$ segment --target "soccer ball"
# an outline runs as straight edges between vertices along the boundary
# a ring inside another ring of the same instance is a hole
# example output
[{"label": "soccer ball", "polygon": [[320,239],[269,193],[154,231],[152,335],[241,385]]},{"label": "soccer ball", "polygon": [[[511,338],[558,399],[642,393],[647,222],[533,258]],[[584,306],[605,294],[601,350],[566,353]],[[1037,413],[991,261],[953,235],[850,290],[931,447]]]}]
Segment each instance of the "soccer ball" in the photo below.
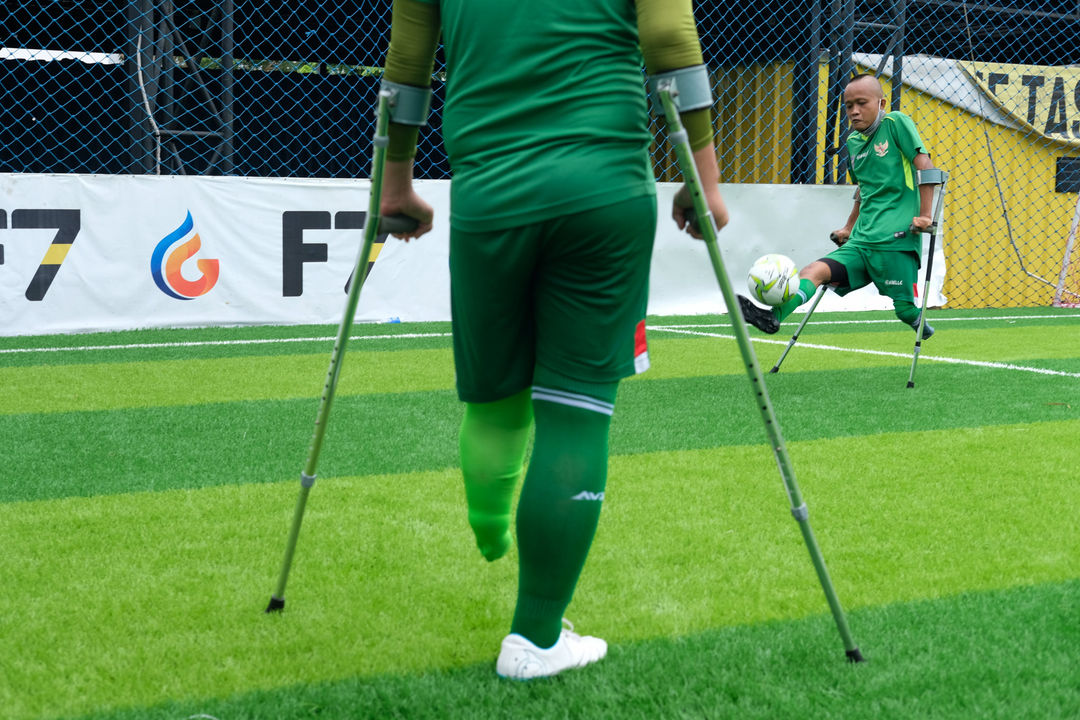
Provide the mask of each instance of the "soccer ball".
[{"label": "soccer ball", "polygon": [[772,253],[763,256],[754,262],[749,271],[747,281],[749,291],[755,299],[769,306],[778,306],[790,299],[797,291],[799,287],[798,269],[793,260],[785,255]]}]

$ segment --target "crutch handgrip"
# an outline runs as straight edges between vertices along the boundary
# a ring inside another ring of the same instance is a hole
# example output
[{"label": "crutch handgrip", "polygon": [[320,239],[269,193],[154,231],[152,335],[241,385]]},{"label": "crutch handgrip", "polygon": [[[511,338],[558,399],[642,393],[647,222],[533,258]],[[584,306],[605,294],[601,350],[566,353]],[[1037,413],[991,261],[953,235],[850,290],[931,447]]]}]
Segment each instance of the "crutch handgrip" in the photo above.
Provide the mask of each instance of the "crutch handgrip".
[{"label": "crutch handgrip", "polygon": [[701,234],[701,229],[697,214],[693,208],[684,208],[684,217],[687,223],[687,226],[695,232]]},{"label": "crutch handgrip", "polygon": [[933,222],[928,226],[924,228],[919,228],[913,224],[909,226],[908,230],[904,231],[898,231],[894,233],[894,238],[899,239],[904,238],[909,233],[919,234],[928,233],[935,233],[937,230],[937,223]]},{"label": "crutch handgrip", "polygon": [[412,217],[402,214],[384,216],[380,217],[379,234],[400,234],[409,233],[417,229],[419,225],[419,221]]}]

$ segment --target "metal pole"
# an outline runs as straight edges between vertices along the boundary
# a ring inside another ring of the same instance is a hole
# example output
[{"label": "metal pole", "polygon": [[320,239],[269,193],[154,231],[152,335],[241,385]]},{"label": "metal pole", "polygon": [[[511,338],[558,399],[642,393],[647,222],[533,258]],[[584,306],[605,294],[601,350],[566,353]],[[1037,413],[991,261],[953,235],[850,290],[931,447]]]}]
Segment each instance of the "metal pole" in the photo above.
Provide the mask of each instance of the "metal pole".
[{"label": "metal pole", "polygon": [[902,82],[903,76],[903,58],[905,51],[906,21],[906,0],[894,0],[895,4],[894,9],[894,22],[897,26],[893,54],[893,65],[891,85],[892,89],[890,100],[890,109],[895,112],[901,109]]},{"label": "metal pole", "polygon": [[[855,0],[843,0],[842,11],[843,32],[841,37],[840,58],[840,83],[838,91],[841,104],[843,99],[843,89],[852,74],[854,64],[852,59],[854,44]],[[845,184],[848,161],[848,154],[846,144],[848,129],[847,123],[841,120],[838,141],[837,164],[837,184]],[[841,115],[838,108],[836,114]]]},{"label": "metal pole", "polygon": [[233,173],[234,167],[234,98],[234,35],[235,25],[234,21],[235,5],[234,0],[225,0],[222,4],[221,44],[222,60],[222,94],[221,99],[222,107],[220,115],[221,123],[221,154],[220,171],[223,176]]},{"label": "metal pole", "polygon": [[802,48],[796,59],[793,89],[794,120],[792,130],[791,182],[795,184],[813,184],[816,180],[816,153],[818,120],[819,78],[822,12],[819,0],[808,0],[808,13]]}]

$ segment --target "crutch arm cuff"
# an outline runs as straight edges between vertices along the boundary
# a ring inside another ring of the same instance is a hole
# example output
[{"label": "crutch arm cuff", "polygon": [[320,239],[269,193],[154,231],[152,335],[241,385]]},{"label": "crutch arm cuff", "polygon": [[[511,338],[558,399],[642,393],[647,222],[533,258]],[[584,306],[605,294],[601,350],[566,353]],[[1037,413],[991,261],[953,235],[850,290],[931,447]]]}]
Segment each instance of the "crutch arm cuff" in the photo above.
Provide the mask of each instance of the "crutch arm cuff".
[{"label": "crutch arm cuff", "polygon": [[426,126],[430,109],[432,93],[430,87],[426,88],[403,84],[383,79],[380,91],[389,93],[388,104],[391,122],[411,126]]},{"label": "crutch arm cuff", "polygon": [[917,183],[920,185],[941,185],[945,183],[948,178],[948,172],[937,168],[929,168],[931,169],[917,170]]},{"label": "crutch arm cuff", "polygon": [[647,81],[648,93],[652,99],[654,112],[659,116],[663,116],[663,107],[659,97],[660,90],[666,88],[670,90],[676,109],[681,113],[708,108],[713,104],[711,84],[707,67],[703,64],[685,68],[657,73],[649,76]]}]

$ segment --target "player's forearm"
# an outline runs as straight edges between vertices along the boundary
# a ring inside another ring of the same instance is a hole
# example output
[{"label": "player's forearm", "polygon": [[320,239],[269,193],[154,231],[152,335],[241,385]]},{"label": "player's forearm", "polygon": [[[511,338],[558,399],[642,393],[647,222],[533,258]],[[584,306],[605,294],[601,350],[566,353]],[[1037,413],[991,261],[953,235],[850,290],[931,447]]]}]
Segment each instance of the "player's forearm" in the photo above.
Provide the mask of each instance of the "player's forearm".
[{"label": "player's forearm", "polygon": [[693,154],[694,163],[697,169],[703,193],[708,197],[713,194],[719,196],[719,175],[714,146],[710,143],[708,147],[697,149]]},{"label": "player's forearm", "polygon": [[[393,7],[391,38],[385,61],[384,76],[388,81],[419,87],[430,87],[440,25],[438,6],[410,0],[395,0]],[[391,123],[388,131],[389,141],[387,156],[390,160],[407,160],[415,155],[418,132],[417,126],[402,125]]]},{"label": "player's forearm", "polygon": [[861,201],[858,196],[857,196],[853,204],[853,207],[845,224],[844,229],[850,232],[854,228],[859,216]]},{"label": "player's forearm", "polygon": [[[934,185],[930,184],[920,184],[919,188],[920,206],[919,215],[923,217],[930,217],[933,207]],[[913,160],[913,165],[918,172],[935,168],[928,154],[920,153]]]},{"label": "player's forearm", "polygon": [[412,189],[413,173],[413,158],[403,160],[385,160],[382,179],[382,198],[384,202],[388,200],[395,200],[405,196]]},{"label": "player's forearm", "polygon": [[[650,75],[673,70],[702,65],[703,57],[690,0],[636,0],[639,38],[646,69]],[[689,135],[692,150],[696,151],[711,145],[713,141],[711,108],[705,108],[681,113],[681,120]]]},{"label": "player's forearm", "polygon": [[693,157],[706,203],[718,229],[725,227],[729,221],[729,214],[719,189],[719,172],[713,143],[709,142],[707,146],[694,151]]}]

